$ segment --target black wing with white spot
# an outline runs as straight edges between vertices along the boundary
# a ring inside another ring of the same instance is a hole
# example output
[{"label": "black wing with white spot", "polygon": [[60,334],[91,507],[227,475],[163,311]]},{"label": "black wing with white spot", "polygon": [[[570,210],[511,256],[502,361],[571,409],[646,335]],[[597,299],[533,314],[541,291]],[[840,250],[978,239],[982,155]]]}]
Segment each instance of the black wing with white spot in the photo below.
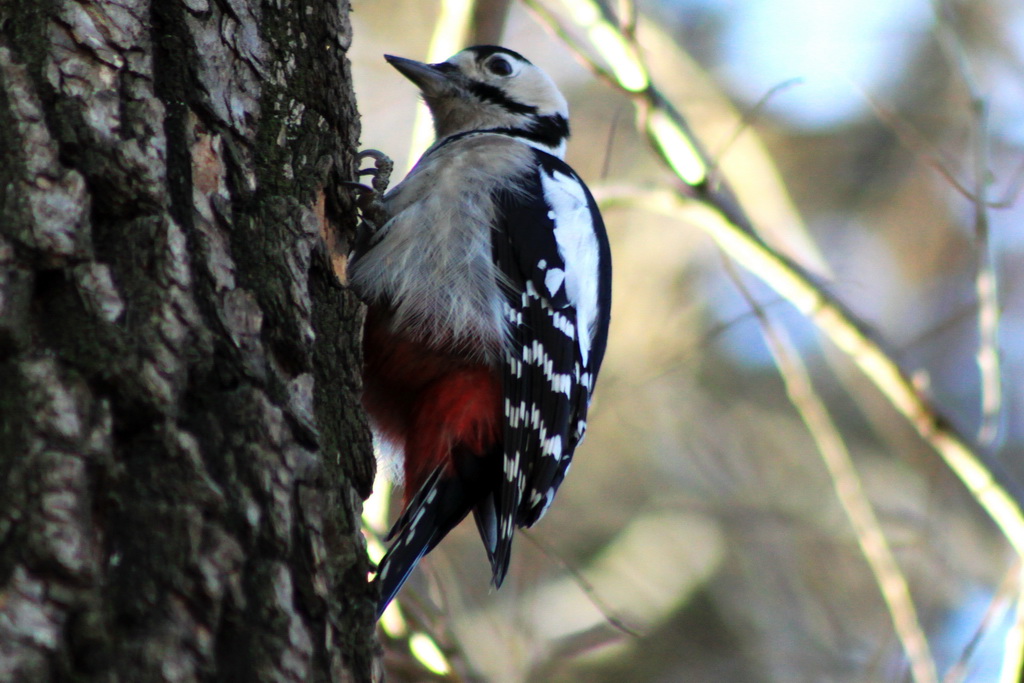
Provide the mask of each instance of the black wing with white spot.
[{"label": "black wing with white spot", "polygon": [[495,584],[499,586],[507,570],[514,527],[529,527],[544,515],[565,475],[574,452],[585,431],[587,408],[606,345],[610,303],[610,254],[603,222],[590,192],[576,174],[558,158],[536,150],[536,163],[525,183],[514,192],[503,191],[496,199],[501,220],[493,235],[494,255],[506,291],[505,311],[511,342],[506,346],[503,373],[504,405],[502,481],[496,497],[497,544],[491,558]]}]

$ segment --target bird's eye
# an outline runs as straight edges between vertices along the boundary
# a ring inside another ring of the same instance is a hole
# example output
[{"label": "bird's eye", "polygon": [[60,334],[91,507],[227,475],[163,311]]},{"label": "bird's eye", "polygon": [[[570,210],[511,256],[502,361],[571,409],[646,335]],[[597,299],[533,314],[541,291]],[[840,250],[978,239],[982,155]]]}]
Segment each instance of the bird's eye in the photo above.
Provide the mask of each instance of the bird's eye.
[{"label": "bird's eye", "polygon": [[486,65],[487,69],[493,74],[499,76],[510,76],[513,70],[512,66],[504,57],[494,57]]}]

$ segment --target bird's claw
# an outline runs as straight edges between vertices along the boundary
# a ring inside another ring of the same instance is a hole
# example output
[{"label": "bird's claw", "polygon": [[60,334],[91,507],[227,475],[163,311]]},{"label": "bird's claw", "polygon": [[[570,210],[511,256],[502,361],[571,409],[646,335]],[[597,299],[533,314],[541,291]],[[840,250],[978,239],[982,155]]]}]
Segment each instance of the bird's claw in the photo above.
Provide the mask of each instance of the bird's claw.
[{"label": "bird's claw", "polygon": [[385,154],[377,150],[371,149],[361,151],[356,155],[360,166],[363,160],[369,158],[374,160],[374,168],[360,169],[357,173],[358,177],[369,175],[373,176],[371,183],[374,191],[382,195],[386,191],[394,165],[393,161]]},{"label": "bird's claw", "polygon": [[394,164],[392,160],[379,150],[368,149],[357,153],[357,159],[360,165],[365,158],[374,159],[374,167],[357,170],[357,177],[372,176],[371,187],[359,182],[345,181],[341,183],[357,191],[355,200],[361,216],[361,221],[357,231],[353,253],[359,253],[368,248],[379,228],[386,223],[387,218],[383,203],[383,197],[389,183]]}]

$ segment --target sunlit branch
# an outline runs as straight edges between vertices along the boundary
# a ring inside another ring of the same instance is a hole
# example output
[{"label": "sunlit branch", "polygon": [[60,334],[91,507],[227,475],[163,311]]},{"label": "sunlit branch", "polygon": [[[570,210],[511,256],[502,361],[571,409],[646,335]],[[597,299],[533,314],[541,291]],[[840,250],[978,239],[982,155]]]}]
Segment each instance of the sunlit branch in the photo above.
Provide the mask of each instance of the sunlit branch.
[{"label": "sunlit branch", "polygon": [[[603,74],[635,101],[645,133],[649,135],[660,158],[671,168],[685,168],[699,171],[679,176],[687,184],[683,194],[702,200],[699,206],[676,194],[680,211],[709,234],[728,255],[783,296],[814,323],[821,332],[843,351],[938,453],[1000,529],[1017,553],[1024,556],[1024,515],[1017,500],[1009,491],[1014,485],[993,462],[986,462],[937,410],[911,380],[871,330],[792,259],[771,248],[755,233],[748,217],[723,182],[709,182],[707,172],[713,165],[676,111],[651,82],[639,57],[627,67],[629,73],[642,72],[648,83],[639,91],[633,82],[622,84],[615,74],[628,72],[621,64],[613,71],[597,66],[595,52],[604,60],[628,58],[620,48],[606,53],[604,43],[593,43],[588,51],[572,40],[566,43],[596,73]],[[554,16],[536,0],[523,0],[545,22]],[[650,131],[651,112],[657,112],[664,127],[659,136]],[[557,21],[551,26],[560,36],[569,34]],[[562,0],[575,5],[591,0]],[[609,30],[619,31],[608,21]]]},{"label": "sunlit branch", "polygon": [[820,397],[816,393],[807,370],[784,328],[773,324],[761,306],[753,297],[728,257],[723,257],[727,272],[758,320],[761,330],[786,389],[788,397],[803,422],[828,470],[834,491],[853,529],[862,553],[869,566],[885,602],[896,633],[907,657],[913,679],[918,683],[938,683],[938,674],[926,635],[921,627],[905,576],[899,566],[884,534],[845,444]]}]

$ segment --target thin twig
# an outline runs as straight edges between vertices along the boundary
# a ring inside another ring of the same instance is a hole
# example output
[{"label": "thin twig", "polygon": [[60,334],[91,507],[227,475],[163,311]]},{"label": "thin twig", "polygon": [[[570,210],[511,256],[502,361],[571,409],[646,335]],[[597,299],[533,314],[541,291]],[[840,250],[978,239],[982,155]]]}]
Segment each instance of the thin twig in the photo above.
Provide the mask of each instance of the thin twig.
[{"label": "thin twig", "polygon": [[938,675],[926,635],[921,627],[906,579],[891,550],[846,447],[823,402],[816,392],[807,370],[784,328],[773,324],[743,282],[732,261],[722,253],[725,270],[758,319],[762,332],[785,386],[789,399],[803,422],[828,470],[835,494],[854,530],[860,549],[870,568],[888,609],[894,629],[906,654],[913,679],[918,683],[937,683]]},{"label": "thin twig", "polygon": [[608,176],[612,158],[613,145],[623,111],[624,106],[620,106],[613,117],[608,132],[605,154],[603,160],[601,173],[599,177],[603,182]]},{"label": "thin twig", "polygon": [[942,153],[923,137],[918,131],[869,93],[859,88],[855,83],[850,85],[859,90],[862,97],[875,115],[899,140],[901,145],[920,161],[941,176],[952,189],[972,203],[979,203],[986,208],[992,210],[1008,209],[1015,205],[1024,187],[1024,157],[1018,164],[1001,196],[997,199],[984,200],[957,178],[951,161],[943,157]]},{"label": "thin twig", "polygon": [[954,64],[971,102],[975,124],[972,130],[974,145],[973,193],[974,225],[977,254],[975,288],[978,299],[978,321],[979,341],[977,360],[980,380],[982,420],[977,439],[982,446],[991,447],[997,444],[1000,433],[1003,404],[1001,357],[999,346],[1000,319],[998,281],[994,258],[991,252],[987,197],[990,180],[988,117],[988,106],[973,73],[961,40],[956,33],[950,15],[953,9],[943,0],[936,0],[933,5],[936,15],[937,33],[942,46]]},{"label": "thin twig", "polygon": [[580,571],[566,560],[549,544],[543,541],[536,535],[524,529],[520,534],[547,556],[566,570],[585,596],[604,618],[609,625],[625,634],[637,638],[641,638],[645,635],[614,614],[613,610],[598,594],[593,585],[584,577]]},{"label": "thin twig", "polygon": [[[1024,668],[1024,577],[1018,581],[1016,601],[1016,609],[1014,621],[1005,640],[1003,665],[1000,677],[1000,683],[1019,683],[1021,679],[1021,672]],[[1018,573],[1024,571],[1024,563],[1018,563],[1017,568]]]},{"label": "thin twig", "polygon": [[744,111],[733,132],[713,155],[709,173],[713,176],[720,165],[722,159],[745,131],[758,119],[767,107],[768,103],[778,94],[792,87],[803,84],[804,78],[796,77],[777,84],[772,87],[751,107]]},{"label": "thin twig", "polygon": [[1006,611],[1016,600],[1020,593],[1021,563],[1018,561],[1013,564],[1000,583],[977,627],[958,659],[943,678],[943,683],[963,683],[969,674],[968,664],[980,645],[987,632],[997,627],[997,622],[1003,618]]},{"label": "thin twig", "polygon": [[988,215],[985,205],[986,201],[988,168],[987,116],[983,108],[978,114],[976,166],[976,193],[980,200],[974,203],[975,213],[974,222],[978,265],[975,284],[978,301],[978,319],[979,345],[977,353],[977,362],[980,374],[982,419],[977,438],[982,446],[993,447],[999,442],[1003,412],[1002,367],[999,342],[1000,318],[998,277],[991,245]]}]

